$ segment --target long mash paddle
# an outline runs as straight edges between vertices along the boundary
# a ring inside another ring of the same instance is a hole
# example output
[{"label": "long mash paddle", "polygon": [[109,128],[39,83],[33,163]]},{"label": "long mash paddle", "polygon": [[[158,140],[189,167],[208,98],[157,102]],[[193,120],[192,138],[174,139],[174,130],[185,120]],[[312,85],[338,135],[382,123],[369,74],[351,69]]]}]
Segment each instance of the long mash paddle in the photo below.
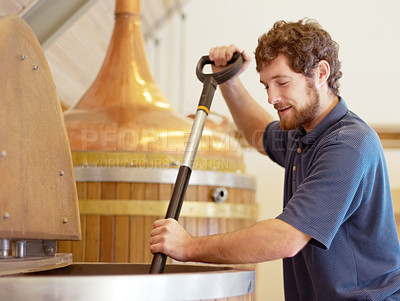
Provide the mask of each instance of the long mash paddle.
[{"label": "long mash paddle", "polygon": [[[165,218],[173,218],[178,220],[181,209],[193,166],[205,123],[210,110],[213,97],[218,84],[222,83],[233,77],[239,70],[244,62],[241,54],[235,53],[227,68],[215,73],[207,74],[203,73],[203,69],[206,64],[214,64],[207,56],[203,56],[199,61],[196,68],[196,74],[198,78],[203,84],[203,88],[189,138],[178,173]],[[158,274],[163,273],[165,267],[167,256],[161,253],[156,253],[153,258],[149,274]]]}]

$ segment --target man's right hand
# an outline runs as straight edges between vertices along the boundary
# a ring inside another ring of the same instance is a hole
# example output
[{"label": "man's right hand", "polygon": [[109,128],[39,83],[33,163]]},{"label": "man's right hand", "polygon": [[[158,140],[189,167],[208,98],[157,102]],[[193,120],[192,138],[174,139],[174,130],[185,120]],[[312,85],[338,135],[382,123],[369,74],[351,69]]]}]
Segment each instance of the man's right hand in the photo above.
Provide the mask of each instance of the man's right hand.
[{"label": "man's right hand", "polygon": [[192,245],[193,237],[174,219],[170,218],[168,219],[164,219],[158,220],[154,222],[154,228],[150,234],[150,250],[153,254],[156,253],[162,253],[176,260],[185,262],[189,260],[189,250]]}]

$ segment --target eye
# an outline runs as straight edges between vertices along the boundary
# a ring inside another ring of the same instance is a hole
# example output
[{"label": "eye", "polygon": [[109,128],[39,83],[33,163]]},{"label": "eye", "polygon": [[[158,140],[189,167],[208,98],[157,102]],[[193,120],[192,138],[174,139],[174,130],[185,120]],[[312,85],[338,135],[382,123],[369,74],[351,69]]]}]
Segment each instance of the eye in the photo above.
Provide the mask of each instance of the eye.
[{"label": "eye", "polygon": [[281,86],[285,86],[290,82],[288,81],[283,81],[285,82],[280,82],[278,83],[280,87]]}]

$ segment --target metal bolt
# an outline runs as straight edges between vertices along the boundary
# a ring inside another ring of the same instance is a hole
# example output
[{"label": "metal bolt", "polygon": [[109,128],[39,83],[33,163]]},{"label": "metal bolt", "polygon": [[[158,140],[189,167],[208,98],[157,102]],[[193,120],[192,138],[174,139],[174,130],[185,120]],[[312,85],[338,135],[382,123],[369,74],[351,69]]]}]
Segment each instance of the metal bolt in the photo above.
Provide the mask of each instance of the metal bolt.
[{"label": "metal bolt", "polygon": [[33,70],[38,70],[39,68],[39,66],[38,65],[34,65],[33,68]]},{"label": "metal bolt", "polygon": [[8,254],[10,249],[10,241],[6,239],[0,239],[0,259],[8,258]]},{"label": "metal bolt", "polygon": [[171,162],[171,166],[178,166],[180,162],[177,160],[178,161]]},{"label": "metal bolt", "polygon": [[67,218],[63,218],[63,224],[64,224],[68,223],[68,219]]},{"label": "metal bolt", "polygon": [[228,190],[223,187],[217,187],[219,188],[215,188],[212,194],[212,196],[215,202],[218,203],[222,203],[226,201],[228,196]]},{"label": "metal bolt", "polygon": [[54,254],[55,251],[53,247],[51,246],[44,246],[44,251],[46,255],[50,255]]},{"label": "metal bolt", "polygon": [[2,150],[0,153],[0,157],[5,157],[7,154],[6,150]]},{"label": "metal bolt", "polygon": [[3,215],[4,220],[5,219],[8,219],[10,217],[10,213],[9,212],[5,212]]},{"label": "metal bolt", "polygon": [[23,54],[23,55],[20,56],[21,61],[22,60],[24,60],[28,57],[27,56]]},{"label": "metal bolt", "polygon": [[59,173],[60,176],[63,176],[64,175],[64,171],[60,170]]}]

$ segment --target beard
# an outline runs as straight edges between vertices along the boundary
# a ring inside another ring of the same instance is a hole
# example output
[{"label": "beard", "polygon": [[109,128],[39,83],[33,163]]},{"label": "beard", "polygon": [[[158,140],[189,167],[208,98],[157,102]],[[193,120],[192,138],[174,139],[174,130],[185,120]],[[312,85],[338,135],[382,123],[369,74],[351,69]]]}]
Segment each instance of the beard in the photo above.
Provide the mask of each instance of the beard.
[{"label": "beard", "polygon": [[289,102],[292,107],[293,113],[291,118],[287,118],[279,114],[280,122],[280,127],[284,130],[292,130],[296,129],[305,124],[310,123],[314,120],[316,116],[320,106],[320,97],[319,93],[314,85],[312,80],[307,80],[307,88],[306,93],[308,97],[308,102],[301,108],[298,107],[297,104]]}]

